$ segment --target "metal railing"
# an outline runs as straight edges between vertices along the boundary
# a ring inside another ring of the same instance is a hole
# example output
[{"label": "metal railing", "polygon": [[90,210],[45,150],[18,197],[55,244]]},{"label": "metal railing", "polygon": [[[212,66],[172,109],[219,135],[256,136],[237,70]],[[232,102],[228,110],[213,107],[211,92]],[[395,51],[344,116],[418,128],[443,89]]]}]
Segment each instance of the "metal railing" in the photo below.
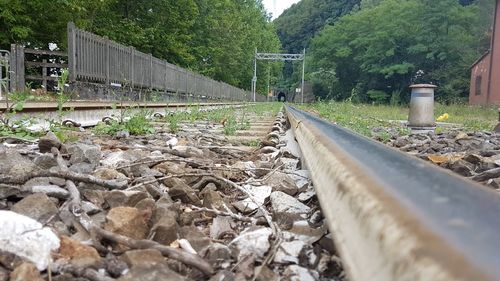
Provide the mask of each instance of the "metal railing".
[{"label": "metal railing", "polygon": [[3,92],[8,92],[9,87],[10,67],[10,52],[6,50],[0,50],[0,99],[4,98],[3,97]]},{"label": "metal railing", "polygon": [[[118,84],[123,87],[136,87],[181,94],[195,98],[242,101],[252,101],[250,93],[228,84],[211,79],[167,62],[136,50],[132,47],[128,47],[92,33],[76,28],[71,21],[68,25],[68,50],[70,81],[78,81],[98,83],[109,85]],[[259,97],[259,101],[265,101],[267,97]]]}]

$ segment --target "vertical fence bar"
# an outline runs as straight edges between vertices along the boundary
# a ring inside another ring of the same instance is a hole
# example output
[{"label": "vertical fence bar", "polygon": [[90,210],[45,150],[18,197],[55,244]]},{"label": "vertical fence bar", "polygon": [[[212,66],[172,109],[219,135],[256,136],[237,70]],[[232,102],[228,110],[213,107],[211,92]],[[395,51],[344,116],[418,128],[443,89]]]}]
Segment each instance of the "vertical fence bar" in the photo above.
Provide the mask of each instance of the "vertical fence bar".
[{"label": "vertical fence bar", "polygon": [[105,62],[106,62],[105,65],[106,85],[110,85],[110,43],[108,39],[106,37],[104,41],[105,47],[105,57],[106,55]]},{"label": "vertical fence bar", "polygon": [[46,65],[47,61],[48,60],[44,59],[42,61],[42,84],[44,92],[48,91],[47,90],[47,69]]},{"label": "vertical fence bar", "polygon": [[134,66],[135,61],[134,56],[135,58],[135,51],[133,47],[130,47],[130,66],[129,64],[130,70],[130,87],[133,87],[134,85],[134,72],[135,64]]},{"label": "vertical fence bar", "polygon": [[67,26],[68,44],[68,60],[69,76],[69,80],[72,82],[76,81],[77,76],[76,69],[76,34],[75,25],[73,22],[69,22]]},{"label": "vertical fence bar", "polygon": [[153,87],[153,58],[152,54],[149,54],[149,63],[150,67],[149,78],[149,88],[152,89]]}]

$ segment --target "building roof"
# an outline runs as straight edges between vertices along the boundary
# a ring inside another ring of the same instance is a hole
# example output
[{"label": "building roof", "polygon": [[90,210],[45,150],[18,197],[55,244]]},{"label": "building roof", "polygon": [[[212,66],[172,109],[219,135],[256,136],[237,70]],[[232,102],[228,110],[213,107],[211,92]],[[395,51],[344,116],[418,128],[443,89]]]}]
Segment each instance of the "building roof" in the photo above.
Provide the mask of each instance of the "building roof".
[{"label": "building roof", "polygon": [[485,57],[489,54],[490,54],[491,50],[487,50],[482,56],[473,63],[470,67],[471,69],[484,60]]}]

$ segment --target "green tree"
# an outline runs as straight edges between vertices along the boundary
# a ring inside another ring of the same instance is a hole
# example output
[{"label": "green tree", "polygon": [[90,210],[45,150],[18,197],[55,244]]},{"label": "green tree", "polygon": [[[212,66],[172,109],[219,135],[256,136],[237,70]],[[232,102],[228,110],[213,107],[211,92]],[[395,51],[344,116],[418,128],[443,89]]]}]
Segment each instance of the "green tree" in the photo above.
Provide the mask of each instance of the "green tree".
[{"label": "green tree", "polygon": [[[402,100],[408,99],[408,85],[413,82],[431,82],[439,85],[438,98],[451,101],[468,95],[469,67],[478,55],[477,47],[479,38],[475,26],[478,22],[479,9],[476,4],[463,7],[457,0],[385,0],[377,4],[370,1],[374,5],[364,5],[360,11],[341,18],[335,26],[327,26],[313,41],[311,49],[313,70],[320,69],[334,71],[337,79],[329,95],[339,99],[344,99],[350,96],[354,89],[359,94],[362,101],[371,101],[373,97],[380,101],[380,91],[386,92],[387,96],[403,93]],[[324,85],[330,81],[323,81]]]}]

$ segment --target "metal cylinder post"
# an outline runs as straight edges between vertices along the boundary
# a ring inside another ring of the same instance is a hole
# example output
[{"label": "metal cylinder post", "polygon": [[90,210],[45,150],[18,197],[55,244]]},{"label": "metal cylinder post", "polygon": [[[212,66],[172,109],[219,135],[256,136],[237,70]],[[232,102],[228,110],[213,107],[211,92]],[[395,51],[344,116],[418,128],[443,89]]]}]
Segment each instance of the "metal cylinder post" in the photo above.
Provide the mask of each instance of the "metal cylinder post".
[{"label": "metal cylinder post", "polygon": [[435,127],[434,110],[434,90],[438,87],[431,84],[416,84],[409,87],[413,90],[412,91],[411,96],[409,118],[408,126],[412,128],[419,129],[431,128]]}]

